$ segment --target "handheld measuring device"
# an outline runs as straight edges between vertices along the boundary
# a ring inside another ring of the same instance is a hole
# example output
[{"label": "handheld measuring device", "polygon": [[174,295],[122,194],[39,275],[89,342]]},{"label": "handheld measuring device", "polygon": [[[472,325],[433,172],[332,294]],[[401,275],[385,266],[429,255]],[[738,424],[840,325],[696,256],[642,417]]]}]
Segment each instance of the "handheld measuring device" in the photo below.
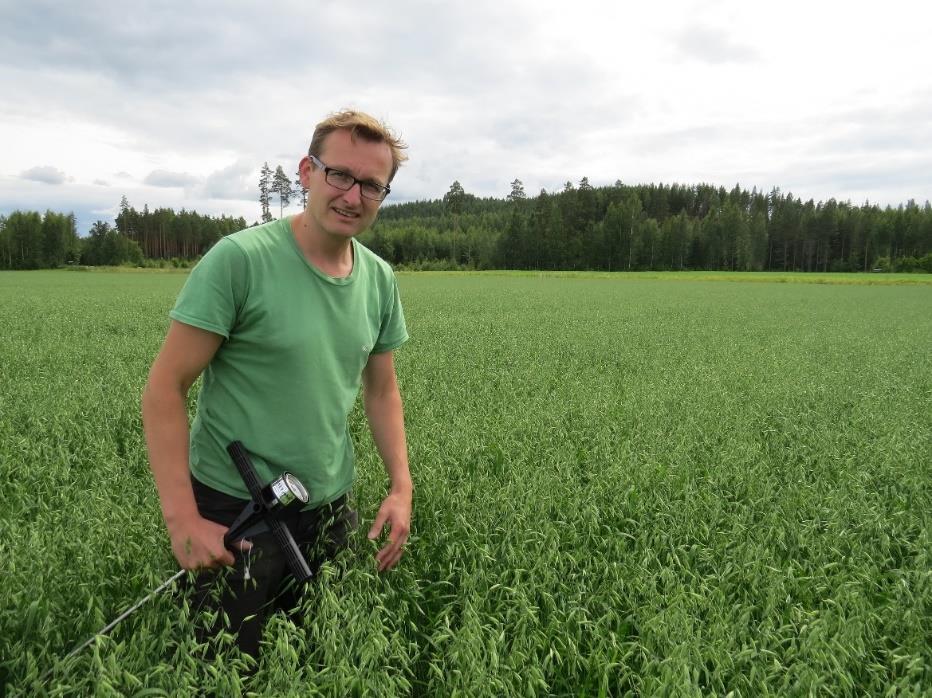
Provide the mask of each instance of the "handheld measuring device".
[{"label": "handheld measuring device", "polygon": [[[286,472],[263,487],[246,450],[241,442],[235,441],[228,445],[227,450],[250,494],[250,500],[224,536],[224,545],[232,551],[235,542],[270,530],[284,552],[289,569],[299,583],[305,583],[314,576],[283,519],[285,514],[301,507],[309,501],[308,492],[298,478]],[[153,591],[138,601],[130,608],[64,657],[65,661],[78,653],[100,636],[104,636],[119,623],[186,573],[182,568]],[[54,666],[42,678],[43,684],[53,672]]]}]

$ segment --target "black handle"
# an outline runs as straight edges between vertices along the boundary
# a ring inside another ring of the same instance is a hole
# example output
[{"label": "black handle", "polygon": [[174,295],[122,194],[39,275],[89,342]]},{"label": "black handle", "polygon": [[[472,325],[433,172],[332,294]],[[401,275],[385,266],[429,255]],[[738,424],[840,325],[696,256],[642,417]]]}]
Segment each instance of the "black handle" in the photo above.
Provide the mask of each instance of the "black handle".
[{"label": "black handle", "polygon": [[297,581],[303,583],[309,581],[313,575],[309,567],[286,524],[280,520],[265,515],[261,486],[245,446],[239,441],[233,441],[227,446],[227,450],[250,493],[252,500],[225,536],[224,543],[230,546],[234,539],[239,539],[245,536],[247,528],[264,519],[262,528],[266,525],[271,529],[278,543],[285,555],[288,566]]},{"label": "black handle", "polygon": [[257,475],[245,448],[241,441],[233,441],[227,446],[227,450],[249,491],[253,501],[258,503],[262,501],[261,496],[262,487],[259,482]]},{"label": "black handle", "polygon": [[295,578],[300,584],[309,581],[313,575],[306,561],[300,551],[293,537],[287,527],[283,522],[276,520],[270,521],[270,526],[281,548],[285,555],[288,566]]}]

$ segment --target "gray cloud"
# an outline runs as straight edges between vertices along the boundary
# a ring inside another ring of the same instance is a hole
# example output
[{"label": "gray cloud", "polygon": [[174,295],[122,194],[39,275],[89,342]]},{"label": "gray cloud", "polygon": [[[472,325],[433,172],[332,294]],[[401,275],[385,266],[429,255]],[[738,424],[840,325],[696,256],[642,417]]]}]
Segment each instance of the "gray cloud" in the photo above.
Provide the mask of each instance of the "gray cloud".
[{"label": "gray cloud", "polygon": [[54,202],[49,199],[48,189],[36,187],[19,179],[12,182],[11,187],[4,187],[4,194],[0,202],[0,215],[4,215],[14,210],[26,210],[43,211],[47,209],[75,215],[77,228],[79,235],[86,235],[95,220],[100,219],[112,221],[114,213],[102,214],[101,211],[106,211],[109,207],[115,212],[118,202],[113,200],[113,196],[108,190],[98,186],[75,184],[54,190]]},{"label": "gray cloud", "polygon": [[[224,1],[136,3],[132,14],[116,18],[109,0],[92,0],[64,5],[48,0],[34,0],[29,3],[8,3],[4,10],[4,30],[0,34],[0,51],[5,63],[40,75],[45,69],[102,76],[135,96],[158,90],[210,99],[212,90],[224,90],[241,81],[272,76],[268,61],[258,60],[276,46],[291,47],[301,62],[288,64],[292,77],[305,66],[339,85],[352,75],[360,96],[379,91],[388,71],[405,75],[406,83],[463,89],[467,82],[482,84],[502,72],[501,52],[487,49],[526,23],[519,10],[494,9],[495,19],[477,16],[472,7],[449,6],[433,10],[419,2],[400,2],[359,12],[356,7],[326,3],[301,3],[275,8],[238,4],[234,13]],[[294,90],[307,90],[308,84],[291,81]],[[389,47],[404,47],[403,51],[385,50]],[[424,32],[425,21],[430,23],[430,31]]]},{"label": "gray cloud", "polygon": [[[307,141],[315,120],[344,105],[368,108],[390,119],[393,108],[408,115],[423,101],[447,95],[463,102],[468,114],[476,103],[505,105],[519,88],[532,98],[549,95],[554,103],[561,98],[552,88],[555,82],[596,84],[594,62],[583,58],[572,36],[549,37],[553,55],[531,57],[513,37],[532,28],[520,7],[489,8],[477,15],[474,7],[450,5],[432,9],[419,2],[401,2],[360,13],[354,7],[316,3],[277,9],[238,5],[234,13],[224,2],[145,3],[128,17],[114,18],[111,2],[95,0],[63,6],[45,0],[12,5],[5,11],[0,40],[0,79],[18,94],[27,95],[33,113],[61,112],[66,118],[110,123],[132,139],[127,145],[147,149],[194,153],[223,147],[262,158],[291,148],[291,140]],[[258,57],[268,54],[270,46],[295,47],[286,71],[276,71]],[[270,95],[290,94],[289,108],[270,118]],[[445,115],[431,114],[433,126]],[[262,129],[273,120],[279,128]]]},{"label": "gray cloud", "polygon": [[58,169],[52,166],[36,166],[21,173],[20,178],[52,185],[60,185],[64,183],[69,179],[65,173]]},{"label": "gray cloud", "polygon": [[160,187],[190,187],[194,185],[199,181],[198,178],[187,173],[180,173],[163,170],[154,170],[144,178],[143,183],[151,186]]},{"label": "gray cloud", "polygon": [[777,168],[765,171],[760,169],[739,172],[736,180],[749,189],[752,183],[757,183],[759,189],[768,190],[775,187],[804,200],[813,199],[817,201],[832,198],[841,201],[848,200],[857,206],[866,200],[883,205],[897,205],[913,198],[921,203],[932,198],[932,157],[925,154],[912,157],[900,157],[882,161],[871,155],[855,154],[842,154],[815,156],[799,153],[797,157]]},{"label": "gray cloud", "polygon": [[[4,10],[5,30],[0,37],[0,53],[9,57],[6,62],[40,71],[46,67],[106,76],[124,86],[142,88],[193,87],[204,79],[205,74],[230,76],[265,71],[265,65],[255,57],[263,53],[265,38],[271,35],[292,39],[312,58],[318,50],[326,50],[337,38],[334,31],[318,34],[315,41],[309,42],[305,33],[314,26],[312,22],[284,21],[278,13],[245,6],[238,9],[238,23],[227,19],[229,6],[223,2],[202,2],[195,8],[178,2],[176,12],[164,3],[147,3],[135,6],[132,13],[115,19],[111,2],[99,0],[64,5],[46,0],[9,5]],[[322,17],[332,14],[321,8],[315,8]]]},{"label": "gray cloud", "polygon": [[207,176],[199,190],[200,194],[208,198],[217,199],[242,200],[249,200],[256,199],[258,195],[258,175],[257,168],[247,160],[239,160],[229,166],[213,172]]},{"label": "gray cloud", "polygon": [[680,34],[677,44],[679,52],[689,59],[697,59],[711,64],[740,63],[759,60],[759,54],[754,48],[734,40],[725,32],[719,29],[700,25],[691,25]]},{"label": "gray cloud", "polygon": [[[259,214],[259,204],[251,198],[247,201],[220,200],[216,201],[190,199],[186,190],[167,188],[154,188],[132,185],[122,191],[107,187],[77,182],[65,187],[49,188],[36,185],[17,176],[5,177],[0,174],[0,215],[7,215],[14,210],[26,210],[43,211],[47,209],[76,215],[78,233],[85,236],[94,222],[99,219],[113,224],[114,216],[118,213],[121,195],[125,194],[136,209],[141,211],[147,204],[150,209],[169,207],[177,211],[183,208],[211,215],[243,216],[249,222],[256,220]],[[50,199],[50,194],[54,194],[54,199]]]},{"label": "gray cloud", "polygon": [[[876,67],[888,71],[885,80],[852,65],[865,96],[845,88],[847,74],[838,72],[839,89],[816,79],[861,46],[855,34],[824,29],[834,64],[813,56],[811,72],[801,70],[772,38],[750,31],[719,1],[688,12],[687,29],[667,9],[627,9],[614,15],[597,0],[585,0],[561,17],[526,1],[440,4],[406,0],[360,10],[344,4],[276,2],[260,7],[209,0],[135,3],[131,13],[115,13],[105,0],[60,5],[47,0],[5,4],[0,35],[0,84],[17,98],[0,106],[0,128],[9,142],[24,140],[10,174],[40,162],[54,162],[85,183],[105,199],[107,181],[139,202],[254,215],[258,167],[266,160],[292,174],[317,120],[340,106],[356,106],[385,118],[409,142],[411,159],[396,179],[391,201],[440,197],[456,178],[473,194],[504,196],[517,176],[530,194],[588,175],[592,182],[715,179],[730,185],[753,169],[756,182],[788,186],[815,166],[836,162],[845,173],[844,154],[859,153],[865,176],[873,162],[909,162],[910,151],[932,150],[932,97],[896,112],[928,72],[928,58],[905,61],[877,50]],[[83,153],[67,162],[42,149],[46,133],[72,134],[71,125],[91,152],[100,143],[100,158]],[[823,199],[845,183],[826,168]],[[35,124],[32,140],[16,139],[18,124]],[[49,196],[50,189],[11,176],[23,188]],[[619,35],[619,17],[638,31]],[[748,10],[758,29],[766,11]],[[849,105],[877,104],[872,110],[844,110]],[[281,65],[268,62],[276,49],[283,55]],[[752,60],[754,75],[735,66]],[[54,190],[58,199],[78,184]],[[671,61],[670,26],[675,42]]]},{"label": "gray cloud", "polygon": [[95,179],[93,182],[94,185],[102,186],[107,187],[109,186],[109,182],[106,181],[101,179]]},{"label": "gray cloud", "polygon": [[822,140],[819,146],[821,152],[845,154],[859,153],[872,154],[876,156],[909,155],[932,151],[932,94],[924,94],[902,104],[841,111],[835,114],[813,121],[811,128],[815,132],[832,134]]},{"label": "gray cloud", "polygon": [[916,187],[912,198],[927,199],[932,193],[932,157],[925,156],[909,162],[897,162],[882,164],[855,162],[848,160],[831,160],[822,165],[813,167],[812,163],[797,163],[787,170],[784,181],[791,186],[794,182],[800,186],[814,188],[826,188],[837,191],[841,195],[847,192],[855,192],[879,190],[878,183],[882,183],[884,188],[902,189],[911,185]]},{"label": "gray cloud", "polygon": [[722,124],[720,125],[712,125],[647,134],[640,136],[630,149],[632,153],[648,156],[661,154],[673,150],[678,150],[698,144],[704,144],[720,141],[726,138],[740,137],[743,133],[731,126]]}]

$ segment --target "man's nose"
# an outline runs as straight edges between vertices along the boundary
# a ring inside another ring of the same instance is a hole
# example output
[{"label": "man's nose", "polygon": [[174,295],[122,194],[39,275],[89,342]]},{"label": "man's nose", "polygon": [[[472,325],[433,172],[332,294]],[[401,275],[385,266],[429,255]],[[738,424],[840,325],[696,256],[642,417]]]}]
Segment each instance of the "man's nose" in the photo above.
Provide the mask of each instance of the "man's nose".
[{"label": "man's nose", "polygon": [[356,182],[349,188],[351,189],[345,191],[343,195],[344,200],[351,204],[361,204],[361,182]]}]

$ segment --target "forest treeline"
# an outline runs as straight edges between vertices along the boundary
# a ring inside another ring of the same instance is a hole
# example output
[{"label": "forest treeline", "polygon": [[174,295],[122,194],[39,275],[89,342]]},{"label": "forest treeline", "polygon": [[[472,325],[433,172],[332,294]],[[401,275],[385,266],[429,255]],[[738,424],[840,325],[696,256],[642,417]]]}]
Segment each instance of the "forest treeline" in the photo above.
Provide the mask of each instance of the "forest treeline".
[{"label": "forest treeline", "polygon": [[104,221],[95,222],[86,237],[78,237],[74,216],[48,211],[44,213],[15,211],[7,217],[0,216],[0,269],[25,269],[52,268],[69,264],[155,266],[186,266],[201,255],[222,237],[247,226],[245,219],[222,216],[218,218],[183,210],[179,214],[168,208],[135,210],[124,197],[114,225]]},{"label": "forest treeline", "polygon": [[733,270],[828,271],[932,271],[932,206],[911,201],[895,208],[830,200],[826,202],[803,201],[776,188],[768,193],[702,185],[651,185],[592,187],[585,177],[576,185],[567,181],[562,191],[527,197],[520,179],[511,183],[512,192],[505,199],[481,198],[466,193],[455,181],[443,199],[384,207],[375,226],[360,239],[393,264],[417,268],[452,267],[563,270]]},{"label": "forest treeline", "polygon": [[[848,202],[803,200],[775,189],[768,193],[703,185],[623,185],[592,187],[585,177],[576,185],[568,181],[561,191],[528,197],[520,180],[511,182],[511,192],[503,198],[473,196],[455,181],[442,199],[383,205],[377,223],[360,237],[366,245],[397,267],[419,269],[660,270],[898,271],[932,271],[932,206],[911,201],[894,208]],[[243,218],[205,216],[166,208],[135,210],[124,197],[114,225],[98,220],[85,238],[78,237],[73,216],[58,213],[16,212],[0,219],[0,268],[25,269],[77,264],[187,265],[208,250],[219,238],[248,226]],[[269,192],[259,189],[262,219],[269,219]]]}]

